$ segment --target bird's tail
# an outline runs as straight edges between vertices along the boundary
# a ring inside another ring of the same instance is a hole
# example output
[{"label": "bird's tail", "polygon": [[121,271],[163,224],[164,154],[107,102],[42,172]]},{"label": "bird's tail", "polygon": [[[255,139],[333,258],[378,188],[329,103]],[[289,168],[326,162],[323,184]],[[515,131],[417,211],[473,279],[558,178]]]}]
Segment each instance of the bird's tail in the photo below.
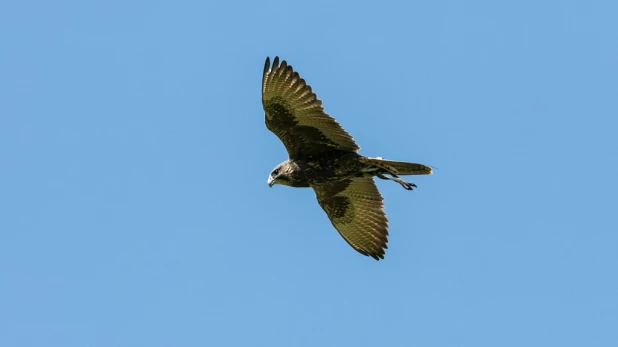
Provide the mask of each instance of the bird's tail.
[{"label": "bird's tail", "polygon": [[385,160],[379,157],[376,158],[364,157],[360,160],[369,166],[363,171],[369,172],[376,171],[381,169],[389,173],[397,175],[419,175],[432,174],[432,168],[423,164],[404,162]]}]

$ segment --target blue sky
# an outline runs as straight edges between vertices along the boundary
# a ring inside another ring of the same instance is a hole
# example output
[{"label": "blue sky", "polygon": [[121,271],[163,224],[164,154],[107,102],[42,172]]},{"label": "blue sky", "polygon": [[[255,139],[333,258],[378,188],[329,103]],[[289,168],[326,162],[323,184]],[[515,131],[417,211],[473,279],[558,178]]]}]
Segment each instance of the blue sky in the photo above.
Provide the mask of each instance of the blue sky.
[{"label": "blue sky", "polygon": [[[0,274],[0,346],[585,346],[615,346],[618,342],[618,138],[618,26],[616,1],[500,1],[465,1],[336,2],[70,1],[8,1],[0,5]],[[259,92],[264,58],[277,55],[288,61],[307,80],[330,113],[355,137],[364,155],[424,163],[438,168],[433,176],[411,177],[419,188],[409,193],[393,182],[379,181],[390,223],[389,248],[384,261],[377,262],[353,251],[332,227],[310,190],[265,185],[270,170],[287,157],[283,144],[265,128]]]}]

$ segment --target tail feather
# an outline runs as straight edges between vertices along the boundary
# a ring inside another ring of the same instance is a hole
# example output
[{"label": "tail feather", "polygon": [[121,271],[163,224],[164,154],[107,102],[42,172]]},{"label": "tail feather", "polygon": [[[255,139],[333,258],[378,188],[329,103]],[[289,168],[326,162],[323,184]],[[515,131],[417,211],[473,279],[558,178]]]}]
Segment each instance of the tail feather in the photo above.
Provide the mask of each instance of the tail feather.
[{"label": "tail feather", "polygon": [[378,169],[382,169],[390,173],[398,175],[419,175],[432,174],[432,168],[423,164],[404,162],[385,160],[379,157],[375,158],[363,157],[362,161],[369,166],[367,170],[371,172],[372,168]]}]

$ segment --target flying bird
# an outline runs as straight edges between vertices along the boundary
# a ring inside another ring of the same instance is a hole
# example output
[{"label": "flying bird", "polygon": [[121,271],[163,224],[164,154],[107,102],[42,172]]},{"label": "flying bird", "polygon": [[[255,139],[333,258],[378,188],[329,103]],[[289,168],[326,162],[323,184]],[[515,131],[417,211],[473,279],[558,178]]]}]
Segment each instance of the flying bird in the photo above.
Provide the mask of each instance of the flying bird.
[{"label": "flying bird", "polygon": [[383,207],[383,199],[372,177],[398,182],[405,190],[412,190],[416,185],[401,179],[398,175],[415,175],[432,174],[432,168],[422,164],[385,160],[379,157],[371,158],[358,154],[359,147],[349,133],[344,130],[336,120],[324,112],[321,102],[311,88],[285,60],[279,62],[279,57],[275,57],[272,65],[268,56],[264,66],[262,82],[262,103],[265,114],[265,124],[283,143],[290,157],[270,171],[267,183],[271,187],[276,184],[294,187],[311,187],[315,192],[318,202],[342,237],[357,251],[366,256],[370,256],[377,260],[384,259],[388,238],[388,222]]}]

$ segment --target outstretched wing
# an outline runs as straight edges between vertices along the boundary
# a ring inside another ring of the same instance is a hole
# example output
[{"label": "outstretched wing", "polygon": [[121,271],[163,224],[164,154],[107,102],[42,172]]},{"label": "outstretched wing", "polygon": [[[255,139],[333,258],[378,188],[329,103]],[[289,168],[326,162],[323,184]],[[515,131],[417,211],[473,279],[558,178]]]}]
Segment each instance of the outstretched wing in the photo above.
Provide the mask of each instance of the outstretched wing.
[{"label": "outstretched wing", "polygon": [[352,178],[313,186],[319,203],[326,213],[334,226],[345,240],[356,250],[364,255],[372,257],[377,260],[384,259],[385,250],[387,247],[388,221],[383,209],[383,198],[379,192],[373,178]]},{"label": "outstretched wing", "polygon": [[360,148],[353,139],[339,124],[336,120],[325,113],[322,107],[322,103],[312,90],[293,68],[284,59],[279,66],[279,58],[275,57],[271,68],[270,63],[270,58],[266,59],[263,75],[262,86],[262,102],[265,113],[265,121],[267,128],[279,137],[288,151],[290,158],[301,158],[310,156],[335,149],[354,152]]}]

